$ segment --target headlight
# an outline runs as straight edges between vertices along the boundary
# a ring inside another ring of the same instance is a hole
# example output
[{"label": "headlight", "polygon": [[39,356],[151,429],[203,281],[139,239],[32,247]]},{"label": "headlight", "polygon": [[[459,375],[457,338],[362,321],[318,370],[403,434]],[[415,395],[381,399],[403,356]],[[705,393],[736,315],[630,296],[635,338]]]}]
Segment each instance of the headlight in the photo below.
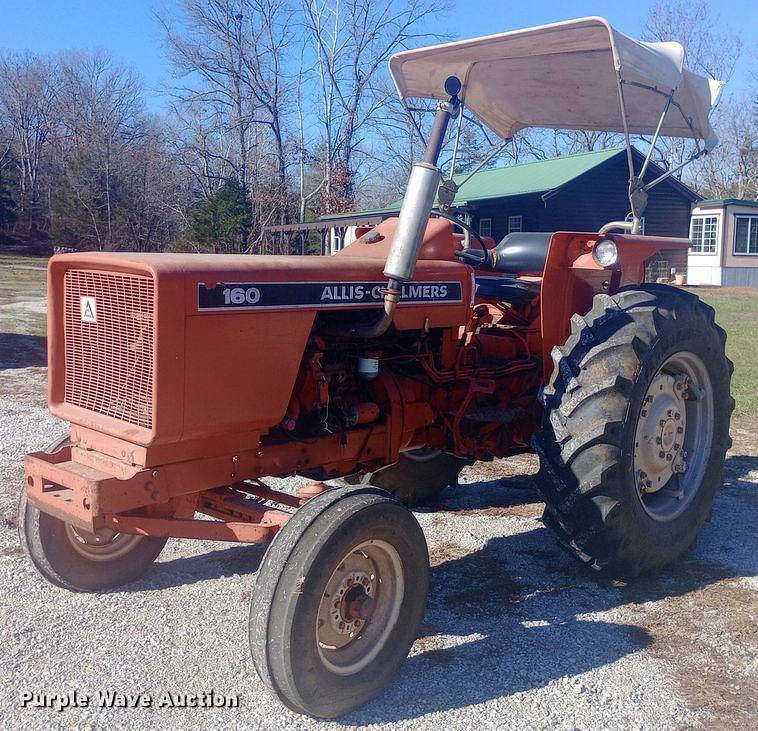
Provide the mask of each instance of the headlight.
[{"label": "headlight", "polygon": [[596,263],[603,267],[609,267],[615,265],[618,259],[618,252],[616,244],[611,239],[602,239],[595,244],[592,250],[592,255]]}]

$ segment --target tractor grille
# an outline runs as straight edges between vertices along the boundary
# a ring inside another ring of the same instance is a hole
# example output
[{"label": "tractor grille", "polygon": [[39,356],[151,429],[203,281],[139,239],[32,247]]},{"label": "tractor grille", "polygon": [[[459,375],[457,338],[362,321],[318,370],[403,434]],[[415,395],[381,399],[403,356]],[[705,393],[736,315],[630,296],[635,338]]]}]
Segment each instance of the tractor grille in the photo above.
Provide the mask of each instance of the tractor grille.
[{"label": "tractor grille", "polygon": [[152,428],[153,418],[154,337],[154,283],[151,278],[137,275],[80,270],[70,270],[65,273],[65,401],[70,404],[141,427]]}]

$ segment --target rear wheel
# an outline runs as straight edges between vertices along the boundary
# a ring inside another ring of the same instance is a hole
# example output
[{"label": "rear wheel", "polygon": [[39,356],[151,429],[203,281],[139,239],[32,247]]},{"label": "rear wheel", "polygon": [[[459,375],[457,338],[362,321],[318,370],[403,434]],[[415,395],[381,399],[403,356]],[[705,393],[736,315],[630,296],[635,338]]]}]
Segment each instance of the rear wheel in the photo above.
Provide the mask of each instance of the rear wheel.
[{"label": "rear wheel", "polygon": [[711,509],[714,492],[721,483],[724,455],[730,444],[729,421],[734,402],[729,393],[732,364],[724,354],[725,332],[714,323],[713,310],[692,294],[661,285],[647,285],[623,290],[614,296],[596,295],[591,313],[572,318],[572,334],[564,347],[554,349],[555,369],[546,393],[542,427],[535,441],[541,464],[540,488],[546,501],[544,521],[573,553],[592,566],[622,576],[634,576],[671,563],[692,545]]},{"label": "rear wheel", "polygon": [[379,487],[393,494],[396,498],[409,507],[434,504],[443,490],[449,486],[457,486],[460,472],[470,462],[435,448],[425,447],[402,452],[397,462],[362,477],[362,483]]},{"label": "rear wheel", "polygon": [[[25,489],[20,496],[18,511],[18,528],[21,545],[40,574],[52,583],[73,591],[91,592],[111,589],[136,580],[152,565],[168,539],[118,533],[108,529],[102,529],[92,533],[77,528],[59,519],[44,513],[28,502]],[[47,452],[54,452],[67,444],[67,438],[63,438],[47,448]]]},{"label": "rear wheel", "polygon": [[412,514],[387,493],[370,486],[330,490],[305,503],[281,530],[267,552],[251,599],[250,644],[257,673],[286,706],[298,712],[322,718],[334,718],[360,706],[382,692],[400,669],[416,637],[425,608],[428,585],[428,556],[424,535]]}]

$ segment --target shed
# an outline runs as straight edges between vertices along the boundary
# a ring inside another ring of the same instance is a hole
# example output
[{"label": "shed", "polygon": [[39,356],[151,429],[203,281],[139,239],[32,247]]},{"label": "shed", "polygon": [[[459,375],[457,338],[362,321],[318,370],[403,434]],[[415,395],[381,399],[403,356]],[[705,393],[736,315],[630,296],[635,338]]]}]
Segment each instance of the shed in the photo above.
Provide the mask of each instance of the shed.
[{"label": "shed", "polygon": [[758,287],[758,201],[728,198],[702,200],[693,209],[689,236],[693,242],[688,254],[688,284]]},{"label": "shed", "polygon": [[[513,231],[596,231],[607,222],[625,218],[630,208],[627,195],[628,175],[625,146],[479,171],[461,186],[452,205],[456,213],[463,216],[480,234],[491,236],[497,241]],[[689,231],[691,206],[698,198],[697,194],[673,176],[651,189],[643,223],[645,234],[687,238]],[[687,264],[687,252],[665,251],[660,254],[660,271],[664,274],[672,267],[683,273]],[[398,214],[402,202],[401,198],[381,208],[360,212],[377,220]],[[332,252],[351,242],[350,230],[340,240],[337,228],[332,230]],[[653,180],[665,171],[651,162],[645,177],[646,181]],[[633,148],[635,167],[640,170],[645,156]],[[342,216],[324,216],[321,221],[337,224]],[[460,183],[467,175],[461,174],[453,178]],[[356,216],[355,212],[343,216]]]}]

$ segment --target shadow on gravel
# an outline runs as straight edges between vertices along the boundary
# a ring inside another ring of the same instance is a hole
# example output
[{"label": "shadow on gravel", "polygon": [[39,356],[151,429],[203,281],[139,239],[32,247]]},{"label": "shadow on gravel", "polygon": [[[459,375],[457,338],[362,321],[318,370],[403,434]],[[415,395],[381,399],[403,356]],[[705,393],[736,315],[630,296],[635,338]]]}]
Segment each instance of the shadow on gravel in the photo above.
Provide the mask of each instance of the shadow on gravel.
[{"label": "shadow on gravel", "polygon": [[179,587],[211,579],[241,575],[253,574],[258,570],[267,546],[237,544],[193,556],[179,558],[157,562],[143,578],[125,587],[119,587],[116,591],[137,592],[163,590],[168,588]]},{"label": "shadow on gravel", "polygon": [[42,336],[12,333],[0,333],[0,370],[47,366],[46,338]]},{"label": "shadow on gravel", "polygon": [[[751,549],[742,545],[753,531],[723,533],[735,518],[748,527],[758,520],[754,492],[741,489],[749,483],[742,481],[717,505],[715,529],[703,531],[702,545],[664,572],[627,584],[609,581],[585,568],[561,550],[543,528],[505,537],[490,539],[481,550],[468,554],[456,544],[437,546],[434,551],[428,612],[414,654],[406,663],[399,678],[381,698],[341,720],[351,726],[372,723],[392,724],[441,711],[459,709],[546,686],[550,682],[602,667],[653,645],[654,637],[646,628],[608,618],[589,618],[582,615],[630,607],[624,617],[634,616],[634,606],[691,595],[724,580],[755,574],[755,561],[738,557]],[[734,458],[730,466],[740,477],[758,466],[757,458]],[[709,561],[716,543],[733,555],[728,566]],[[567,687],[582,693],[587,690],[579,681]],[[743,492],[751,497],[746,514],[744,501],[737,499]],[[451,636],[463,642],[448,648]]]},{"label": "shadow on gravel", "polygon": [[499,509],[515,508],[526,505],[533,505],[542,501],[536,489],[536,475],[521,475],[517,476],[509,476],[498,479],[465,484],[448,488],[441,494],[439,504],[428,512],[441,512],[464,513],[474,511],[495,514],[508,511]]},{"label": "shadow on gravel", "polygon": [[[715,528],[704,530],[698,549],[665,571],[627,585],[610,581],[587,569],[561,550],[545,529],[536,528],[512,535],[490,539],[480,550],[471,553],[456,543],[433,545],[429,606],[413,656],[407,660],[397,681],[379,699],[339,720],[354,727],[371,723],[395,724],[436,712],[459,709],[546,686],[554,681],[608,665],[653,645],[654,637],[646,628],[611,617],[591,618],[584,615],[632,606],[625,616],[634,616],[634,606],[692,594],[724,580],[755,574],[754,553],[750,546],[751,525],[758,524],[755,484],[745,479],[749,472],[758,469],[758,457],[729,457],[726,467],[726,487],[715,511]],[[208,553],[162,561],[142,580],[129,587],[129,591],[160,590],[220,577],[253,574],[262,562],[265,546],[226,546]],[[459,513],[495,505],[504,508],[533,504],[539,499],[533,488],[533,478],[505,478],[448,490],[443,496],[442,509]],[[728,567],[709,560],[717,553],[730,555]],[[579,682],[565,686],[581,694],[588,690]],[[727,528],[740,524],[748,528],[747,533]]]},{"label": "shadow on gravel", "polygon": [[724,467],[724,487],[740,487],[747,483],[751,482],[748,478],[749,473],[754,472],[753,483],[758,475],[758,456],[742,455],[731,455],[725,460]]}]

